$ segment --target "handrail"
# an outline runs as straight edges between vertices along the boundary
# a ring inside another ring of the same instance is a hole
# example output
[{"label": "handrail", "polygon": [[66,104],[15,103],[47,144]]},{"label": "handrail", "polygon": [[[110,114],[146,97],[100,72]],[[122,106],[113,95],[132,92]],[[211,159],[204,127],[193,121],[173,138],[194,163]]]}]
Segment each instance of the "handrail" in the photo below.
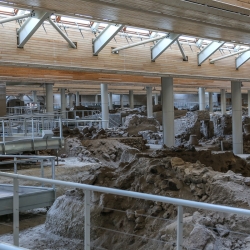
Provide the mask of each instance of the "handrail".
[{"label": "handrail", "polygon": [[64,181],[57,180],[53,180],[49,179],[23,175],[6,173],[0,171],[0,175],[9,178],[13,178],[33,181],[42,182],[46,183],[71,187],[92,191],[111,194],[118,195],[135,198],[149,200],[157,202],[170,203],[175,205],[195,208],[200,209],[210,210],[218,212],[231,213],[239,214],[243,215],[250,216],[250,210],[245,209],[237,208],[221,205],[210,204],[202,202],[200,202],[169,197],[149,194],[131,191],[122,190],[111,188],[90,185]]},{"label": "handrail", "polygon": [[13,178],[13,211],[14,217],[13,230],[13,234],[14,244],[18,246],[19,244],[19,217],[18,212],[19,196],[18,192],[19,184],[19,179],[47,183],[55,185],[59,185],[81,189],[83,189],[85,194],[84,197],[84,203],[85,209],[84,214],[85,218],[84,225],[84,250],[91,250],[90,231],[90,199],[91,195],[90,191],[93,191],[101,193],[105,193],[139,199],[150,200],[156,202],[160,202],[173,204],[178,206],[177,223],[177,250],[182,250],[183,238],[183,207],[193,207],[191,208],[210,210],[218,212],[238,214],[248,216],[250,216],[250,210],[232,207],[221,205],[209,204],[207,203],[188,200],[174,198],[156,195],[142,193],[111,188],[90,185],[70,182],[57,180],[50,180],[50,179],[14,174],[0,172],[0,176],[9,178]]}]

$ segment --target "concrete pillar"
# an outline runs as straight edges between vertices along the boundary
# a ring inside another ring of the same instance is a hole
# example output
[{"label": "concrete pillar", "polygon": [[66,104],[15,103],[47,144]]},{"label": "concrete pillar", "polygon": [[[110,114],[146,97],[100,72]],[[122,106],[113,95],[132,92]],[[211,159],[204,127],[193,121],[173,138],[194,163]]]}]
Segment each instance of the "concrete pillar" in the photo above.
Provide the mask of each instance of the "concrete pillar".
[{"label": "concrete pillar", "polygon": [[98,95],[95,95],[95,104],[99,103],[98,102]]},{"label": "concrete pillar", "polygon": [[76,99],[75,106],[79,106],[80,101],[79,100],[79,92],[76,92]]},{"label": "concrete pillar", "polygon": [[250,90],[248,90],[248,116],[250,116]]},{"label": "concrete pillar", "polygon": [[74,107],[73,100],[74,102],[73,98],[73,94],[71,93],[68,94],[69,100],[69,108],[73,108]]},{"label": "concrete pillar", "polygon": [[32,96],[33,102],[37,103],[37,91],[32,91]]},{"label": "concrete pillar", "polygon": [[129,100],[130,108],[133,109],[134,107],[134,97],[133,90],[129,90]]},{"label": "concrete pillar", "polygon": [[226,113],[226,93],[225,89],[221,89],[220,91],[221,95],[221,113],[222,115]]},{"label": "concrete pillar", "polygon": [[201,87],[199,89],[199,110],[205,110],[205,88]]},{"label": "concrete pillar", "polygon": [[242,99],[241,92],[241,82],[237,82],[233,81],[231,83],[232,103],[232,127],[233,147],[233,153],[236,154],[243,154],[243,143],[242,124],[242,102],[241,97]]},{"label": "concrete pillar", "polygon": [[120,98],[120,103],[121,109],[125,108],[123,106],[123,95],[121,93]]},{"label": "concrete pillar", "polygon": [[211,92],[209,92],[209,111],[212,112],[213,112],[213,93]]},{"label": "concrete pillar", "polygon": [[61,106],[62,118],[66,118],[66,99],[65,92],[65,88],[61,88],[60,90],[61,96]]},{"label": "concrete pillar", "polygon": [[162,105],[162,111],[163,117],[162,121],[163,133],[163,142],[166,146],[171,147],[175,145],[174,121],[174,104],[173,83],[173,78],[171,77],[162,77],[161,79],[162,97],[161,95]]},{"label": "concrete pillar", "polygon": [[49,113],[53,113],[54,110],[53,105],[53,84],[48,84],[44,85],[46,86],[46,112]]},{"label": "concrete pillar", "polygon": [[112,92],[110,92],[109,95],[109,109],[112,110],[113,110],[112,96]]},{"label": "concrete pillar", "polygon": [[0,115],[1,117],[6,115],[6,83],[4,82],[0,82],[0,108],[1,106],[0,111]]},{"label": "concrete pillar", "polygon": [[147,116],[148,118],[153,117],[153,112],[152,97],[152,87],[146,87],[147,95]]},{"label": "concrete pillar", "polygon": [[155,93],[154,98],[155,96],[154,100],[154,104],[157,105],[158,105],[159,100],[158,99],[158,93]]},{"label": "concrete pillar", "polygon": [[108,101],[108,88],[107,84],[101,84],[101,99],[102,115],[102,119],[106,121],[102,122],[102,126],[104,129],[108,128],[109,124],[109,118]]}]

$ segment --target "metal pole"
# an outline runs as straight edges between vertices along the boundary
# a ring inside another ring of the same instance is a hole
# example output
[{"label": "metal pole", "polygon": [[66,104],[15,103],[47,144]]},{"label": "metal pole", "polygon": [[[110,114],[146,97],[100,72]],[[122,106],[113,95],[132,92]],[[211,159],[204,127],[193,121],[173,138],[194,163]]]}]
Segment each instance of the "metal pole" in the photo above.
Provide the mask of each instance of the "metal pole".
[{"label": "metal pole", "polygon": [[110,92],[109,95],[109,109],[112,110],[113,110],[112,97],[112,92]]},{"label": "metal pole", "polygon": [[8,18],[5,18],[0,20],[0,24],[1,24],[12,21],[26,18],[31,17],[31,13],[28,14],[20,15]]},{"label": "metal pole", "polygon": [[90,250],[90,242],[91,244],[90,237],[90,190],[85,190],[84,203],[85,208],[84,215],[85,216],[84,221],[84,250]]},{"label": "metal pole", "polygon": [[15,156],[14,159],[14,173],[17,174],[17,161],[16,163],[17,158]]},{"label": "metal pole", "polygon": [[48,19],[48,20],[50,23],[58,32],[69,44],[72,48],[76,49],[77,48],[75,44],[66,36],[68,35],[65,35],[59,27],[49,18]]},{"label": "metal pole", "polygon": [[[53,159],[51,160],[52,174],[52,178],[54,181],[55,177],[55,160]],[[53,184],[53,190],[55,188],[55,184]]]},{"label": "metal pole", "polygon": [[179,41],[178,42],[178,38],[176,41],[178,46],[183,58],[183,61],[188,61],[188,59],[184,52],[184,51]]},{"label": "metal pole", "polygon": [[[44,162],[42,159],[40,166],[41,166],[41,171],[40,169],[41,173],[41,177],[44,178]],[[43,188],[44,184],[42,181],[42,186]]]},{"label": "metal pole", "polygon": [[65,92],[65,88],[61,88],[61,108],[62,118],[66,118],[66,112],[65,114],[66,110],[66,99]]},{"label": "metal pole", "polygon": [[160,36],[162,37],[158,37],[149,39],[135,43],[121,47],[113,49],[112,52],[112,53],[116,53],[121,50],[123,50],[129,48],[130,48],[141,45],[151,42],[153,42],[159,40],[160,40],[166,37],[167,36]]},{"label": "metal pole", "polygon": [[19,180],[16,178],[14,178],[13,181],[13,238],[14,244],[15,246],[19,246]]},{"label": "metal pole", "polygon": [[243,50],[233,53],[223,56],[213,59],[210,61],[210,64],[212,64],[216,61],[224,59],[232,56],[240,54],[246,52],[250,50],[250,48]]},{"label": "metal pole", "polygon": [[75,106],[79,106],[79,92],[76,92],[76,101]]},{"label": "metal pole", "polygon": [[183,208],[182,206],[178,206],[177,224],[177,250],[182,250],[183,238]]}]

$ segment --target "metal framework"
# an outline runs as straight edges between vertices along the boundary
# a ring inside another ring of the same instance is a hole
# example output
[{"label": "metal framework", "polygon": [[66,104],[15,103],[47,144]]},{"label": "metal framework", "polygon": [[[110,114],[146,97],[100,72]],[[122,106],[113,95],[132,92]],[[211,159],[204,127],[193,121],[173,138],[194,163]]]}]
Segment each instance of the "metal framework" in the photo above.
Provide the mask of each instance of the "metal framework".
[{"label": "metal framework", "polygon": [[152,47],[151,52],[151,61],[153,62],[169,47],[179,38],[180,34],[170,33],[168,37],[161,40],[154,46]]},{"label": "metal framework", "polygon": [[57,23],[55,23],[50,19],[52,18],[48,18],[49,23],[53,26],[64,39],[68,42],[71,47],[75,49],[77,48],[75,44],[69,39],[67,35],[63,33],[61,29],[55,24]]},{"label": "metal framework", "polygon": [[250,48],[243,50],[235,52],[236,53],[233,53],[223,56],[216,58],[211,60],[210,63],[212,64],[217,61],[228,58],[229,57],[234,56],[240,54],[241,54],[250,50]]},{"label": "metal framework", "polygon": [[5,18],[0,20],[0,24],[2,24],[8,22],[17,20],[26,18],[31,17],[32,17],[33,13],[33,12],[30,13],[21,15],[17,15],[9,18]]},{"label": "metal framework", "polygon": [[182,46],[178,40],[178,38],[176,41],[182,55],[183,59],[183,61],[188,61],[188,57],[186,56]]},{"label": "metal framework", "polygon": [[17,32],[17,44],[18,48],[23,48],[24,46],[28,41],[31,37],[43,23],[46,19],[50,17],[51,13],[50,12],[40,11],[34,11],[33,14],[33,16],[28,18]]},{"label": "metal framework", "polygon": [[166,37],[162,36],[160,37],[156,37],[149,39],[144,40],[136,43],[131,44],[121,47],[116,48],[112,50],[112,53],[117,53],[115,54],[119,53],[120,50],[122,50],[130,48],[141,45],[151,42],[157,41],[162,39]]},{"label": "metal framework", "polygon": [[[203,209],[217,212],[238,214],[250,217],[250,210],[226,206],[205,203],[188,200],[174,198],[163,196],[149,194],[130,191],[97,186],[78,183],[62,181],[58,180],[28,176],[17,174],[12,174],[8,173],[0,172],[0,176],[8,178],[12,178],[15,183],[16,190],[18,190],[19,184],[19,180],[27,180],[50,184],[52,184],[76,188],[84,190],[85,195],[84,198],[84,204],[85,208],[84,217],[85,215],[84,230],[84,250],[90,250],[91,248],[90,244],[91,244],[90,232],[91,226],[90,215],[90,192],[93,191],[94,192],[105,193],[127,197],[148,200],[156,202],[168,203],[177,206],[178,210],[177,219],[177,224],[176,235],[177,233],[176,248],[178,250],[182,250],[183,236],[183,207],[191,207],[197,209]],[[13,226],[13,239],[16,246],[18,246],[19,229],[18,225],[18,221],[14,221]],[[13,206],[13,212],[18,219],[19,212],[18,207]],[[18,191],[13,198],[18,201],[19,197]]]},{"label": "metal framework", "polygon": [[124,26],[119,24],[120,25],[109,25],[94,39],[92,43],[93,43],[93,55],[97,56],[100,51],[112,40],[115,36]]},{"label": "metal framework", "polygon": [[238,56],[235,61],[236,69],[238,70],[240,66],[241,66],[250,59],[250,51],[247,51]]},{"label": "metal framework", "polygon": [[226,43],[224,41],[220,41],[220,42],[215,41],[213,42],[212,42],[206,47],[197,55],[198,61],[198,66],[202,66],[200,65],[205,61],[221,47]]}]

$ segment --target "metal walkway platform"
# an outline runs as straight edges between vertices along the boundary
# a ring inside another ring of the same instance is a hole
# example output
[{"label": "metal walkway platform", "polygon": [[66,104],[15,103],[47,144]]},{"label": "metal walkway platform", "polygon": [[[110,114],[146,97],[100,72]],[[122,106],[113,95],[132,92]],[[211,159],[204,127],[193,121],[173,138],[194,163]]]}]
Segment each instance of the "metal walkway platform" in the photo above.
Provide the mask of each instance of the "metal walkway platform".
[{"label": "metal walkway platform", "polygon": [[[19,186],[19,211],[25,211],[30,209],[46,207],[51,206],[55,200],[55,190],[52,188],[24,186]],[[11,214],[13,213],[13,185],[4,184],[0,184],[0,215]]]},{"label": "metal walkway platform", "polygon": [[63,148],[64,142],[64,138],[57,137],[53,137],[48,139],[44,139],[40,137],[36,138],[29,138],[25,137],[23,138],[17,137],[15,138],[11,137],[11,141],[7,141],[8,139],[7,137],[4,143],[0,141],[0,155],[20,153],[20,152],[31,151],[43,150],[50,149],[58,149]]}]

